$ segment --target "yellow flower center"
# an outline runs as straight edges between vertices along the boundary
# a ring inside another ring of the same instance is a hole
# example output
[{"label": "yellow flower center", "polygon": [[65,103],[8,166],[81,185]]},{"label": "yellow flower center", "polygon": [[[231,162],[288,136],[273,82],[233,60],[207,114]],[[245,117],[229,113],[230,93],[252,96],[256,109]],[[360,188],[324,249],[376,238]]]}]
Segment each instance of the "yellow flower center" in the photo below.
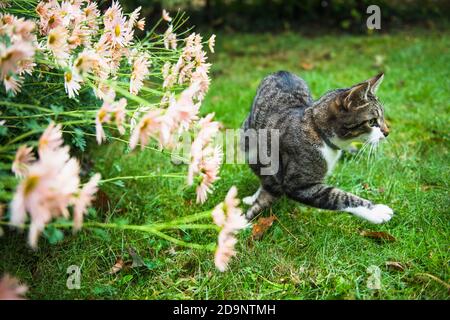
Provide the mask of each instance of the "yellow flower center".
[{"label": "yellow flower center", "polygon": [[120,36],[121,32],[121,29],[119,24],[118,23],[115,27],[115,29],[114,29],[116,37]]},{"label": "yellow flower center", "polygon": [[26,195],[33,191],[34,189],[37,185],[39,181],[39,176],[34,175],[34,176],[28,176],[24,182],[24,194]]},{"label": "yellow flower center", "polygon": [[152,126],[153,122],[153,120],[151,119],[146,119],[142,125],[140,129],[141,133],[142,132],[146,130],[150,127]]},{"label": "yellow flower center", "polygon": [[56,36],[52,34],[51,34],[48,39],[48,42],[51,46],[51,44],[55,43],[56,39]]},{"label": "yellow flower center", "polygon": [[107,114],[105,110],[100,110],[98,116],[100,122],[104,122],[103,121]]},{"label": "yellow flower center", "polygon": [[65,78],[66,82],[70,82],[72,80],[72,76],[73,77],[71,72],[66,72],[65,74]]},{"label": "yellow flower center", "polygon": [[83,59],[82,58],[78,58],[76,61],[75,65],[76,67],[80,67],[82,65],[83,61]]}]

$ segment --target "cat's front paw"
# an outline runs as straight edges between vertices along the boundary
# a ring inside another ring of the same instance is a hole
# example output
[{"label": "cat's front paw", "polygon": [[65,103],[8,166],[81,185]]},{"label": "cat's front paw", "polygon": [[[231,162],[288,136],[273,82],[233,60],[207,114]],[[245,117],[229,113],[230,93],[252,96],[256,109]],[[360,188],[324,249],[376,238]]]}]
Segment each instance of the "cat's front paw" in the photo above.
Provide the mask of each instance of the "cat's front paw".
[{"label": "cat's front paw", "polygon": [[248,197],[244,197],[242,200],[243,203],[247,205],[253,205],[254,201],[254,197],[252,196],[246,196]]},{"label": "cat's front paw", "polygon": [[394,214],[392,209],[391,208],[387,206],[382,204],[377,204],[379,205],[375,205],[370,211],[370,214],[368,215],[367,220],[375,224],[379,224],[384,223],[390,220]]},{"label": "cat's front paw", "polygon": [[391,219],[394,213],[391,208],[387,206],[382,204],[378,204],[369,209],[369,208],[361,206],[359,207],[347,208],[345,211],[349,212],[372,223],[377,224],[385,223]]}]

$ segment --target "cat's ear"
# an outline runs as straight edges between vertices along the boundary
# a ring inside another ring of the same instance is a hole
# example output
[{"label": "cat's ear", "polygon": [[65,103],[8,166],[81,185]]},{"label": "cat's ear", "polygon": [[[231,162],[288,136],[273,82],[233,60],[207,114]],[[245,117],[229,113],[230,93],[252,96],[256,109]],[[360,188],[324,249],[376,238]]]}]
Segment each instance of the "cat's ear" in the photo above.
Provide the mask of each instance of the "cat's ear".
[{"label": "cat's ear", "polygon": [[342,93],[338,102],[338,104],[344,108],[344,109],[349,110],[353,107],[357,107],[356,103],[359,101],[363,100],[364,101],[368,100],[368,99],[367,95],[370,89],[370,85],[368,81],[357,84],[346,90]]},{"label": "cat's ear", "polygon": [[366,81],[369,83],[370,87],[370,89],[369,89],[372,94],[376,94],[377,91],[384,78],[384,73],[381,73]]}]

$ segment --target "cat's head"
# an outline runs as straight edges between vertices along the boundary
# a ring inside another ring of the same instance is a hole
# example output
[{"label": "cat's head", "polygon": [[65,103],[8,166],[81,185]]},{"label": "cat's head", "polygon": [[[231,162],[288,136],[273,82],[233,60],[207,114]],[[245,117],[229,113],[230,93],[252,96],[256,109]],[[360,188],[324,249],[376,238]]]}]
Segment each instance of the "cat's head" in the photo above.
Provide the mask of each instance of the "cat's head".
[{"label": "cat's head", "polygon": [[384,75],[382,73],[372,78],[346,89],[341,89],[336,91],[337,96],[333,104],[333,119],[332,124],[335,137],[343,143],[355,141],[367,142],[376,144],[388,136],[389,130],[385,122],[383,106],[375,95],[383,79]]}]

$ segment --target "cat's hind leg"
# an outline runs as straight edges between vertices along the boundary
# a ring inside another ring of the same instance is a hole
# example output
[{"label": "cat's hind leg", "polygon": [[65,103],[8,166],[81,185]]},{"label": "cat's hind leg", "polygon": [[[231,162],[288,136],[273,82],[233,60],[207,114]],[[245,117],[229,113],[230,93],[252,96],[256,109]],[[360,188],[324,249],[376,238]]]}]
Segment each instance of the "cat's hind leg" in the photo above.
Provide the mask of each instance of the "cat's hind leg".
[{"label": "cat's hind leg", "polygon": [[[273,202],[277,199],[277,197],[273,195],[261,186],[255,195],[257,194],[256,198],[252,203],[251,207],[247,210],[246,216],[247,220],[251,220],[252,219],[262,211],[267,208],[271,206]],[[251,200],[253,199],[248,199]]]}]

